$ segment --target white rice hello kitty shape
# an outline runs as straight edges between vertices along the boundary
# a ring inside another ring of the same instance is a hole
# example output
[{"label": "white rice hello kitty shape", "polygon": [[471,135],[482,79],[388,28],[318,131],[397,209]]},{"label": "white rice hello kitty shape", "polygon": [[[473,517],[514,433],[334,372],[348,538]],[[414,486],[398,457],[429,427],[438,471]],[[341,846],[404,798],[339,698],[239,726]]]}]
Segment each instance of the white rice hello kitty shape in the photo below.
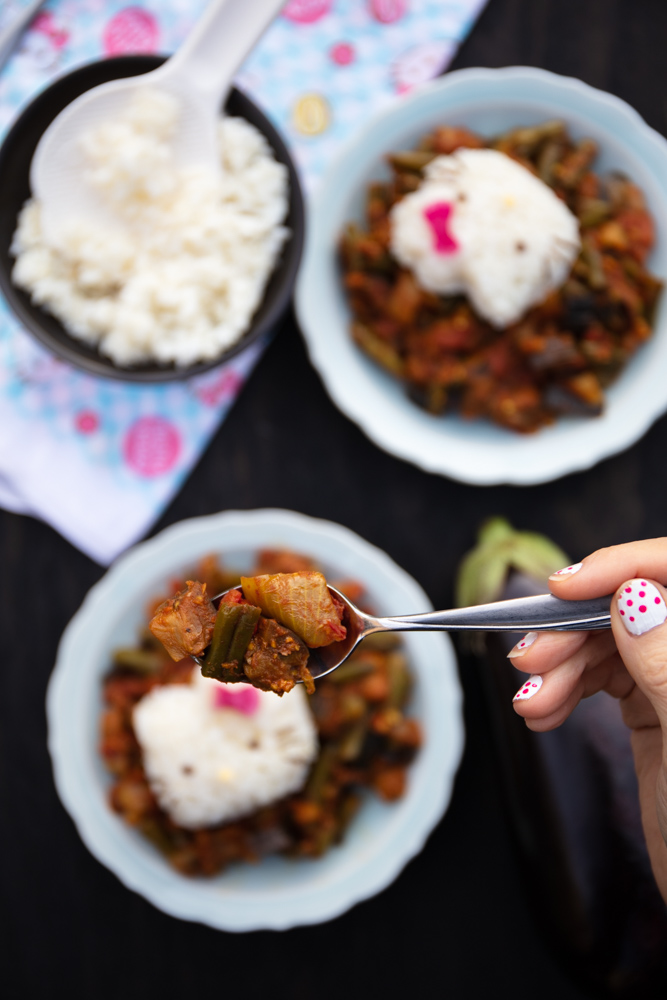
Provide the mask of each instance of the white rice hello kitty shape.
[{"label": "white rice hello kitty shape", "polygon": [[537,304],[564,282],[581,246],[577,219],[548,186],[508,156],[492,149],[465,149],[448,156],[438,156],[424,169],[425,178],[419,189],[400,200],[391,211],[391,249],[398,262],[412,270],[423,289],[442,294],[466,294],[477,313],[499,329],[518,321],[530,307]]}]

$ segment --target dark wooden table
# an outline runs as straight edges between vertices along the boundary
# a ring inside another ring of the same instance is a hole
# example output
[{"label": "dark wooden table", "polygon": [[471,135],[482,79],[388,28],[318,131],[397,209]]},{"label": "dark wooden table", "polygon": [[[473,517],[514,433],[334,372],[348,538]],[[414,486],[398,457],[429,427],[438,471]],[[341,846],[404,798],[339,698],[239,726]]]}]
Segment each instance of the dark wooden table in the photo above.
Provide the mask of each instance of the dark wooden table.
[{"label": "dark wooden table", "polygon": [[[450,809],[424,849],[388,890],[327,925],[277,933],[229,935],[169,918],[126,889],[86,851],[55,793],[46,746],[45,691],[61,632],[102,570],[48,527],[29,518],[0,512],[0,628],[5,652],[0,687],[0,987],[3,997],[146,998],[177,995],[312,998],[387,996],[482,998],[510,988],[514,997],[577,1000],[588,995],[567,977],[526,900],[499,794],[485,709],[474,677],[465,675],[467,745]],[[230,508],[283,507],[338,521],[384,549],[425,587],[436,606],[450,605],[454,570],[485,516],[503,513],[517,526],[547,533],[575,559],[598,546],[667,533],[667,418],[662,418],[636,446],[587,472],[534,488],[476,488],[429,475],[380,451],[332,405],[308,359],[293,316],[289,314],[230,415],[178,497],[155,526],[155,531],[180,519]],[[667,4],[662,0],[490,0],[454,66],[530,64],[577,77],[630,101],[654,128],[667,133]],[[284,473],[284,460],[297,427],[301,460]]]}]

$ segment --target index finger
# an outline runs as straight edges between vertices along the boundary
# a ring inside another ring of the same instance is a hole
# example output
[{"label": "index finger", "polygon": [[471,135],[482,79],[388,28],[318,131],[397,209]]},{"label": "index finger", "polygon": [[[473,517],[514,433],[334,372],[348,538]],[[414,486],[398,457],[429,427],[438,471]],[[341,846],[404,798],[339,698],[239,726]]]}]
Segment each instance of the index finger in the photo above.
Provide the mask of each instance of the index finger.
[{"label": "index finger", "polygon": [[559,571],[549,577],[549,586],[553,594],[560,598],[573,600],[593,598],[611,594],[626,580],[645,575],[667,585],[667,538],[654,538],[600,549],[588,556],[579,563]]}]

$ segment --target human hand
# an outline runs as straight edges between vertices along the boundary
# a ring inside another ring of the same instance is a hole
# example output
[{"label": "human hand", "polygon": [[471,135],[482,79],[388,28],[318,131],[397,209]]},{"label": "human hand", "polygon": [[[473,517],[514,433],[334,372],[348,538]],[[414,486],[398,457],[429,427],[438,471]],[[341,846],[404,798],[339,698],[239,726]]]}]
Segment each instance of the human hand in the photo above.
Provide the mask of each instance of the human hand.
[{"label": "human hand", "polygon": [[531,675],[515,695],[514,708],[532,730],[539,732],[558,727],[582,699],[602,690],[619,699],[625,724],[631,729],[631,742],[638,779],[642,821],[652,867],[662,896],[667,902],[667,586],[667,537],[631,543],[598,550],[579,563],[550,576],[549,585],[555,596],[565,599],[585,599],[611,594],[612,631],[528,633],[509,654],[514,666]]}]

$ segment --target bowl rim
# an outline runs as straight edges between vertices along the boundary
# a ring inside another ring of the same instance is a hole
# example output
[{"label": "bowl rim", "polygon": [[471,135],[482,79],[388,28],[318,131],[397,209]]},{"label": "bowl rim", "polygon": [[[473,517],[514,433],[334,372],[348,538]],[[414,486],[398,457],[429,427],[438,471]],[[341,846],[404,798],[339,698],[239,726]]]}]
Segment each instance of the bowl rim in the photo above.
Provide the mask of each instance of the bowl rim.
[{"label": "bowl rim", "polygon": [[[10,272],[0,265],[0,288],[11,313],[25,331],[39,341],[53,354],[89,374],[131,383],[156,384],[185,380],[212,370],[229,361],[271,331],[288,307],[302,256],[305,236],[305,206],[303,192],[295,162],[287,144],[276,126],[263,109],[241,89],[233,85],[226,98],[225,105],[230,100],[245,109],[251,108],[262,126],[255,124],[266,138],[273,153],[288,168],[290,234],[276,265],[267,280],[265,291],[278,268],[284,267],[282,281],[266,313],[237,341],[216,358],[180,368],[174,364],[162,365],[152,362],[125,368],[117,365],[91,345],[69,334],[62,323],[45,310],[48,320],[62,328],[62,336],[52,333],[39,322],[40,307],[32,303],[29,294],[12,283]],[[27,120],[46,104],[52,91],[98,70],[102,65],[126,70],[91,85],[125,75],[141,75],[162,64],[169,55],[136,53],[103,58],[86,62],[56,77],[24,106],[9,128],[0,146],[0,175],[11,157],[11,152]],[[139,66],[146,67],[138,73],[130,73],[130,68]],[[254,315],[263,308],[261,302]]]},{"label": "bowl rim", "polygon": [[[334,403],[382,449],[421,468],[474,485],[531,485],[551,481],[572,472],[583,470],[633,445],[667,408],[667,392],[662,390],[655,370],[642,373],[652,389],[631,412],[617,412],[614,407],[624,375],[638,363],[636,354],[606,394],[608,406],[602,416],[590,419],[564,417],[533,435],[520,435],[483,421],[467,422],[456,416],[432,417],[407,400],[398,381],[380,371],[355,347],[354,354],[347,348],[349,314],[337,280],[331,216],[335,213],[344,221],[346,208],[358,190],[354,185],[370,165],[362,152],[369,142],[380,148],[382,132],[408,134],[430,104],[432,121],[438,117],[433,109],[439,97],[449,100],[441,114],[464,119],[466,109],[481,110],[481,93],[488,93],[491,104],[521,104],[514,89],[521,85],[527,110],[549,102],[562,107],[562,115],[585,120],[639,162],[667,200],[667,140],[645,122],[641,115],[624,100],[574,78],[525,65],[496,68],[472,67],[449,72],[383,109],[342,147],[310,201],[309,223],[302,263],[295,290],[295,311],[310,357]],[[660,326],[667,325],[667,303],[662,299]],[[656,350],[658,328],[655,335],[642,350]],[[662,229],[667,240],[667,209]],[[667,365],[667,345],[662,359]],[[666,342],[667,330],[659,330]]]},{"label": "bowl rim", "polygon": [[[406,633],[409,653],[418,681],[420,717],[429,735],[413,766],[405,798],[382,807],[378,823],[375,798],[366,805],[372,824],[362,822],[363,808],[346,841],[321,859],[292,861],[287,884],[276,893],[269,889],[243,893],[243,873],[258,872],[258,866],[239,867],[240,892],[225,872],[211,879],[191,879],[176,872],[136,831],[132,831],[107,805],[96,751],[101,669],[95,667],[95,657],[108,663],[106,639],[100,636],[99,616],[108,613],[113,630],[124,604],[110,611],[115,594],[123,594],[125,603],[149,598],[146,590],[207,550],[222,550],[221,538],[232,540],[239,550],[283,543],[325,560],[337,556],[359,567],[362,582],[399,596],[412,611],[432,607],[420,585],[381,550],[342,525],[282,509],[264,508],[246,511],[233,510],[178,522],[122,556],[90,591],[64,631],[47,692],[48,744],[57,792],[88,850],[126,885],[165,912],[182,919],[198,921],[226,931],[275,930],[330,920],[389,885],[413,856],[419,852],[448,806],[464,743],[461,689],[451,640],[442,633]],[[291,871],[306,874],[293,883]]]}]

